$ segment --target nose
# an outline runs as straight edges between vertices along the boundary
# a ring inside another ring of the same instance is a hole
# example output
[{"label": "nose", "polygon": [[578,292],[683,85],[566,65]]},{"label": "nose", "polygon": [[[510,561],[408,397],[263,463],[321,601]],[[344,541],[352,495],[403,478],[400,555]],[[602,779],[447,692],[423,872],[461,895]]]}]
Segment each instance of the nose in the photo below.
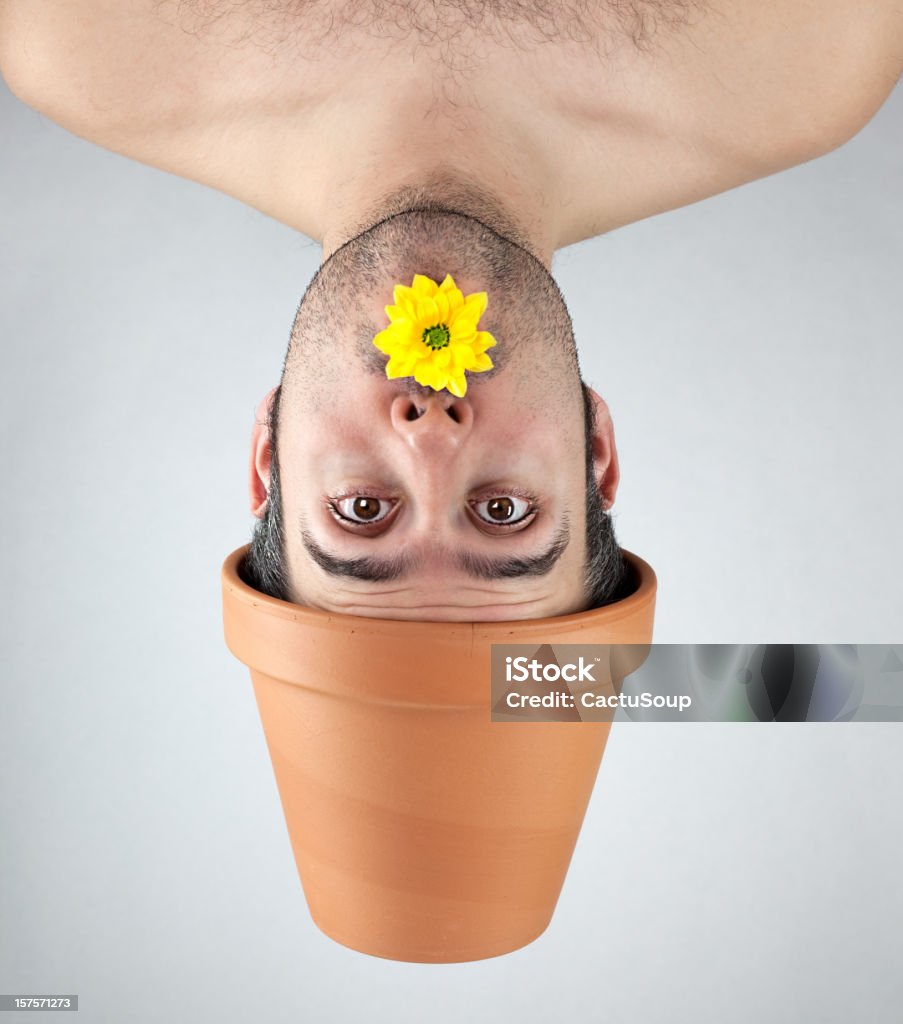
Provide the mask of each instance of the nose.
[{"label": "nose", "polygon": [[450,452],[458,448],[470,432],[473,421],[473,410],[467,399],[459,399],[445,392],[425,392],[421,394],[401,395],[393,399],[390,410],[391,423],[395,431],[413,447],[425,453]]}]

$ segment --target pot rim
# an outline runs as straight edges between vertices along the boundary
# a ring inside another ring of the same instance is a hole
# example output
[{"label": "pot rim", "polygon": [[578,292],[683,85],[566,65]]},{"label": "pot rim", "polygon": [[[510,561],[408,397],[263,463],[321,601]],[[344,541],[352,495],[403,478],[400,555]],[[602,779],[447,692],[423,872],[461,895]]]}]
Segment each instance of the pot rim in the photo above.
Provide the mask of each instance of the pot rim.
[{"label": "pot rim", "polygon": [[519,635],[581,631],[591,625],[612,624],[636,614],[640,608],[654,602],[658,580],[653,569],[644,559],[624,548],[620,549],[637,583],[636,588],[627,596],[613,603],[568,615],[532,619],[481,621],[404,620],[352,615],[303,606],[264,594],[252,587],[242,579],[238,570],[251,546],[245,544],[231,552],[224,561],[221,572],[222,586],[232,599],[279,619],[290,620],[312,627],[339,629],[360,633],[388,635],[403,632],[408,635],[455,638],[463,632],[472,633],[478,629],[480,635],[489,638],[497,637],[499,642],[515,633]]}]

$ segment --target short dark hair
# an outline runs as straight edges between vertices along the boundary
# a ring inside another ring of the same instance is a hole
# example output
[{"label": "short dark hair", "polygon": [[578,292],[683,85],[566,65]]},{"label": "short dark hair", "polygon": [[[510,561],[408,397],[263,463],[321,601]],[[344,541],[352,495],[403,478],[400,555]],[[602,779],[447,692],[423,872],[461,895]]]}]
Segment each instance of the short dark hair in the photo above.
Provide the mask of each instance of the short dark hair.
[{"label": "short dark hair", "polygon": [[[581,380],[584,417],[586,455],[586,557],[584,565],[584,588],[586,596],[586,608],[600,607],[620,599],[629,585],[627,565],[616,539],[611,514],[604,509],[595,478],[592,447],[595,418],[594,404],[587,385]],[[278,429],[282,391],[281,385],[275,390],[270,406],[268,422],[271,451],[270,484],[264,513],[255,526],[249,551],[243,566],[243,574],[247,582],[257,590],[283,600],[289,600],[284,528],[278,457]]]}]

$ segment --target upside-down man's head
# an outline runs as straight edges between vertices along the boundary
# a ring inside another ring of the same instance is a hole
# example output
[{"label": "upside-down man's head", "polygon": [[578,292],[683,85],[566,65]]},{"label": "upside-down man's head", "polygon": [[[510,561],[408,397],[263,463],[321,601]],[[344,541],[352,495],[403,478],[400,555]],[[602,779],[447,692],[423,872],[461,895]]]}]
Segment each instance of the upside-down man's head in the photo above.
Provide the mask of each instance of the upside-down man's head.
[{"label": "upside-down man's head", "polygon": [[[434,207],[393,214],[356,236],[330,256],[313,279],[298,309],[280,384],[261,404],[252,440],[250,480],[252,510],[259,518],[244,571],[254,586],[277,597],[326,610],[385,618],[475,621],[548,617],[606,604],[622,596],[625,569],[609,513],[620,475],[608,406],[581,381],[570,316],[550,272],[528,250],[470,216]],[[419,386],[412,378],[386,379],[386,357],[373,346],[373,338],[385,325],[395,283],[409,285],[417,273],[441,282],[449,273],[464,294],[486,291],[489,304],[479,326],[493,335],[492,370],[468,375],[464,397]]]}]

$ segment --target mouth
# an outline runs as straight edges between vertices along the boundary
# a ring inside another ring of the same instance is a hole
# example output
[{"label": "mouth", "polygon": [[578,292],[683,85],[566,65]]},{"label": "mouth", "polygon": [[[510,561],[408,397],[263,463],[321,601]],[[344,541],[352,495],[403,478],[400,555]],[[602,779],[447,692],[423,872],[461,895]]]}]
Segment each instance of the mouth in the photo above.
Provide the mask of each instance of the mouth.
[{"label": "mouth", "polygon": [[[372,365],[371,370],[383,379],[387,387],[395,395],[403,395],[408,397],[425,399],[438,394],[452,398],[451,392],[445,391],[438,392],[431,387],[419,384],[413,377],[398,378],[390,380],[385,375],[385,359],[381,358],[378,365]],[[491,369],[477,374],[467,374],[468,395],[473,390],[479,389],[496,375],[501,367],[495,366]]]},{"label": "mouth", "polygon": [[395,393],[411,397],[419,397],[425,399],[430,396],[438,393],[435,390],[427,386],[419,384],[412,376],[408,378],[400,378],[387,382]]}]

